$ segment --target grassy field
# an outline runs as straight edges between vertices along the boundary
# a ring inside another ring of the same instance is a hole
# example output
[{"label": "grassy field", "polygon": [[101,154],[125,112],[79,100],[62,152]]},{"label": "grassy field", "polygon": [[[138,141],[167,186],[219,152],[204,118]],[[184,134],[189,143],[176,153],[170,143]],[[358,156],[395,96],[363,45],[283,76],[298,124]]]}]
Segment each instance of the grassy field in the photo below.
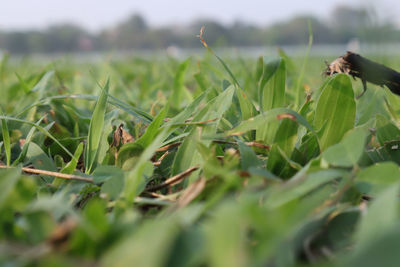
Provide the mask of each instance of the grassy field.
[{"label": "grassy field", "polygon": [[[354,98],[361,93],[361,82],[342,74],[331,77],[322,76],[325,58],[291,59],[281,51],[275,58],[243,59],[221,59],[208,52],[203,58],[193,57],[183,61],[168,58],[163,60],[130,58],[119,60],[106,59],[96,64],[75,63],[64,59],[45,65],[27,60],[17,62],[3,58],[0,67],[1,138],[0,173],[0,264],[4,266],[338,266],[397,266],[400,256],[400,212],[398,199],[400,182],[400,132],[399,128],[400,98],[381,88],[370,85],[366,94],[359,101]],[[400,69],[400,62],[394,58],[378,59],[396,69]]]}]

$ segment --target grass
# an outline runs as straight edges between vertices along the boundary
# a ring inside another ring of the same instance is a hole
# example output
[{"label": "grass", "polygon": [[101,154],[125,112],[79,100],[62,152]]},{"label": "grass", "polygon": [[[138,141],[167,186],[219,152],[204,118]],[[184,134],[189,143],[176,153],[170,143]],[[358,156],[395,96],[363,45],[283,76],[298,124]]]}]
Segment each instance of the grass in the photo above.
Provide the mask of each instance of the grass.
[{"label": "grass", "polygon": [[[1,114],[0,223],[0,263],[6,265],[22,265],[190,266],[395,266],[399,257],[397,251],[400,244],[398,195],[400,182],[399,123],[400,99],[387,90],[370,85],[365,95],[359,101],[354,98],[361,90],[361,84],[342,74],[329,78],[321,76],[325,58],[290,59],[282,50],[276,58],[242,59],[227,59],[215,56],[211,48],[203,58],[152,60],[133,58],[121,60],[107,60],[94,64],[77,64],[64,59],[45,65],[27,60],[18,64],[5,57],[1,64]],[[395,58],[386,58],[384,63],[396,69],[400,67]]]}]

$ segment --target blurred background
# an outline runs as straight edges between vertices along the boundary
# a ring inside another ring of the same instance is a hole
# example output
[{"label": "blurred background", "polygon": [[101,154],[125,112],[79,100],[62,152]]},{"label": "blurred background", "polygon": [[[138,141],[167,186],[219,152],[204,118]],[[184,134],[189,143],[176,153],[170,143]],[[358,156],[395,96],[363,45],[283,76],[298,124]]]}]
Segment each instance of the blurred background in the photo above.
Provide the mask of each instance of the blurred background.
[{"label": "blurred background", "polygon": [[353,0],[342,1],[338,0],[324,1],[310,0],[304,1],[288,0],[272,1],[250,0],[244,1],[212,0],[194,1],[173,0],[167,1],[156,0],[138,1],[120,0],[108,1],[88,0],[84,1],[74,0],[65,1],[51,0],[31,1],[27,0],[17,1],[3,1],[0,13],[0,54],[6,52],[12,55],[57,55],[61,54],[92,55],[108,53],[123,55],[127,53],[142,55],[154,55],[155,51],[178,57],[193,53],[202,47],[196,36],[203,25],[205,26],[205,38],[208,44],[219,49],[239,51],[244,54],[255,55],[275,50],[277,46],[282,47],[293,56],[303,52],[309,40],[309,23],[312,27],[313,37],[312,54],[339,55],[346,49],[371,53],[399,54],[400,50],[400,4],[397,0],[365,1]]}]

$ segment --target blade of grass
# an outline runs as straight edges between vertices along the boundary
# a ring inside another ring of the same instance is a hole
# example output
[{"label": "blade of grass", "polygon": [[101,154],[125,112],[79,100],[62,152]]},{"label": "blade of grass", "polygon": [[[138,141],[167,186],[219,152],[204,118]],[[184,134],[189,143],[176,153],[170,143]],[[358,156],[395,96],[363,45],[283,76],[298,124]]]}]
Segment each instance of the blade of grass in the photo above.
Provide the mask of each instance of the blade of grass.
[{"label": "blade of grass", "polygon": [[109,86],[109,79],[106,83],[102,90],[97,102],[90,122],[87,140],[85,152],[85,173],[91,173],[94,167],[96,160],[103,130],[107,101]]},{"label": "blade of grass", "polygon": [[222,65],[229,75],[236,87],[242,88],[239,83],[235,76],[225,62],[208,46],[203,37],[203,36],[205,28],[204,25],[200,30],[200,34],[196,37],[199,37],[201,42],[208,51],[217,58],[217,59]]},{"label": "blade of grass", "polygon": [[295,101],[296,108],[299,108],[301,105],[301,84],[303,80],[306,66],[308,61],[310,51],[313,41],[313,34],[311,21],[309,19],[308,23],[309,35],[309,39],[308,46],[304,59],[302,67],[300,71],[296,85],[296,103]]},{"label": "blade of grass", "polygon": [[[93,101],[97,101],[98,97],[93,95],[81,94],[75,94],[71,95],[61,95],[48,97],[40,100],[26,107],[20,112],[15,115],[15,117],[19,117],[26,112],[35,107],[49,104],[51,100],[62,99],[70,99],[68,98],[75,99]],[[142,120],[143,122],[148,123],[152,121],[153,117],[145,112],[128,104],[125,103],[109,94],[107,94],[109,98],[108,103]]]},{"label": "blade of grass", "polygon": [[21,119],[13,118],[14,117],[4,116],[0,115],[0,119],[4,119],[9,121],[13,121],[30,125],[34,127],[51,139],[58,145],[60,146],[62,150],[63,150],[72,158],[74,158],[73,154],[66,148],[51,134],[44,128],[40,126],[35,123]]},{"label": "blade of grass", "polygon": [[2,126],[2,130],[3,142],[5,150],[6,156],[6,162],[7,166],[9,166],[11,161],[11,146],[9,133],[7,124],[6,119],[1,119]]},{"label": "blade of grass", "polygon": [[[33,137],[36,130],[36,128],[34,127],[32,127],[29,132],[25,140],[25,142],[22,148],[22,150],[20,154],[16,160],[12,163],[12,166],[16,166],[20,163],[23,162],[26,156],[29,146],[30,142],[31,142]],[[45,114],[36,124],[37,125],[39,125],[46,116]]]}]

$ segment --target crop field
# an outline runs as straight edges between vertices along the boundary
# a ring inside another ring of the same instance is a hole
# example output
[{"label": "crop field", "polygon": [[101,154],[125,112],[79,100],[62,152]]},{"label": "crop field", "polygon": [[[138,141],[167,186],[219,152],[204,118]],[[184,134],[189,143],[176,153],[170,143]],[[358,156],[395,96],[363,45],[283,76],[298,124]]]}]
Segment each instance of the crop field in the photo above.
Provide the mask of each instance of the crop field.
[{"label": "crop field", "polygon": [[[66,58],[46,64],[25,59],[16,61],[4,56],[0,64],[0,149],[0,266],[309,266],[397,266],[400,259],[400,210],[398,198],[400,188],[400,98],[387,89],[368,84],[368,91],[359,99],[355,98],[363,91],[361,82],[341,73],[328,78],[322,75],[327,58],[290,58],[281,50],[272,58],[225,58],[205,49],[205,54],[181,60],[171,58],[157,59],[130,58],[115,60],[108,58],[96,63],[77,63]],[[371,58],[400,71],[400,61],[395,58]]]}]

